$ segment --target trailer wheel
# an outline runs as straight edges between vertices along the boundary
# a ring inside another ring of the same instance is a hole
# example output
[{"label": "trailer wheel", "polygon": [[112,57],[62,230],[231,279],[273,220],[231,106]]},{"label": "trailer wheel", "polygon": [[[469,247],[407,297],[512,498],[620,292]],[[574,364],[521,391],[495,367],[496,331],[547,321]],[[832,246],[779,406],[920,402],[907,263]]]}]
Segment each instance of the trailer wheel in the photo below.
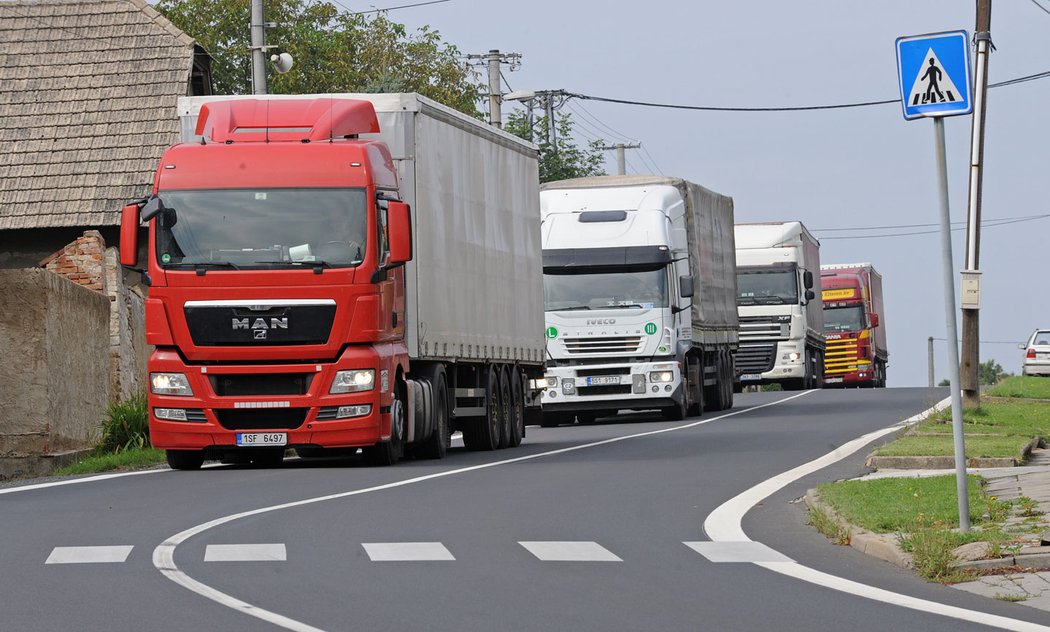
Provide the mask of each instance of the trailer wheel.
[{"label": "trailer wheel", "polygon": [[405,435],[407,420],[407,411],[405,407],[405,402],[407,398],[405,385],[399,376],[396,381],[390,408],[391,424],[391,435],[389,440],[364,448],[363,453],[366,463],[375,466],[389,466],[395,464],[403,455]]},{"label": "trailer wheel", "polygon": [[512,423],[511,416],[511,410],[512,406],[509,382],[509,378],[507,374],[507,367],[499,367],[497,370],[498,404],[499,428],[499,439],[498,448],[508,448],[511,444]]},{"label": "trailer wheel", "polygon": [[704,403],[703,372],[701,367],[697,375],[696,359],[686,355],[683,370],[683,384],[685,393],[693,393],[688,397],[687,415],[692,416],[698,416],[702,414]]},{"label": "trailer wheel", "polygon": [[173,470],[199,470],[203,464],[204,458],[203,451],[191,450],[166,450],[166,457],[168,464]]},{"label": "trailer wheel", "polygon": [[444,372],[439,366],[429,378],[432,386],[434,413],[434,431],[417,449],[417,453],[420,457],[430,459],[440,459],[445,456],[451,440],[448,405],[448,394],[446,377]]},{"label": "trailer wheel", "polygon": [[509,447],[516,447],[520,445],[525,435],[525,413],[523,385],[521,379],[521,375],[516,367],[511,367],[509,385],[511,396],[511,402],[509,410],[510,428],[510,436]]},{"label": "trailer wheel", "polygon": [[491,365],[486,367],[485,392],[485,405],[486,413],[484,417],[474,419],[469,422],[469,427],[464,429],[464,443],[469,450],[478,451],[489,451],[497,449],[500,443],[501,425],[498,384],[495,370]]}]

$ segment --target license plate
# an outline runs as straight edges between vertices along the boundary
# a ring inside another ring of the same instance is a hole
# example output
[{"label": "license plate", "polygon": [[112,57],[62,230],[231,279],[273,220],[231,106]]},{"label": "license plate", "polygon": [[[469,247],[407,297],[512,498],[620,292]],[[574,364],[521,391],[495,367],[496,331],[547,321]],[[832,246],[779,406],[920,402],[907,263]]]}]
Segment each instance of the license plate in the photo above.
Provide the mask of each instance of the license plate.
[{"label": "license plate", "polygon": [[827,377],[824,379],[824,383],[839,383],[843,382],[843,378],[841,377]]},{"label": "license plate", "polygon": [[761,374],[742,374],[740,377],[741,381],[756,381],[762,379]]},{"label": "license plate", "polygon": [[239,446],[283,446],[287,445],[287,433],[238,433],[236,436],[236,444]]},{"label": "license plate", "polygon": [[588,386],[597,385],[620,385],[620,376],[599,376],[597,377],[586,377],[586,383]]}]

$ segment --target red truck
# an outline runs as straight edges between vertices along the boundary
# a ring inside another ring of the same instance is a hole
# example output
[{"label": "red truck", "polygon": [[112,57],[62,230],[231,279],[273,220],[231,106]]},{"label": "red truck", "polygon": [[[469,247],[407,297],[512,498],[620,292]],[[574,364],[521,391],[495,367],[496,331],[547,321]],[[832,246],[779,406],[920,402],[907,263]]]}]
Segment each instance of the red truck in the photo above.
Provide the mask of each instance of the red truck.
[{"label": "red truck", "polygon": [[462,430],[466,448],[487,450],[519,445],[538,390],[528,387],[543,374],[543,315],[536,151],[532,146],[416,94],[306,98],[195,99],[179,104],[196,118],[192,140],[170,147],[161,158],[151,196],[123,208],[120,261],[128,267],[138,266],[139,223],[148,221],[146,336],[156,349],[149,360],[149,422],[152,445],[165,450],[172,469],[198,469],[207,458],[276,466],[290,447],[303,456],[363,452],[369,462],[388,466],[406,454],[443,458],[454,430]]},{"label": "red truck", "polygon": [[824,386],[885,387],[888,356],[884,319],[882,277],[870,263],[821,265],[821,281],[826,348]]}]

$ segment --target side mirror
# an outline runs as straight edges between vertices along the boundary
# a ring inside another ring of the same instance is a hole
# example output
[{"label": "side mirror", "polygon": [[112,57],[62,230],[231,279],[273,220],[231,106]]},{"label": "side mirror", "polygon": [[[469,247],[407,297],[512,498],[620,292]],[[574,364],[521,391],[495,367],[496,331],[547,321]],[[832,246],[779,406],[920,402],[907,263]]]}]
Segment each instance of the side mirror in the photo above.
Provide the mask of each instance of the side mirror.
[{"label": "side mirror", "polygon": [[158,196],[152,196],[147,199],[142,207],[141,214],[141,222],[148,222],[161,212],[167,210],[162,201]]},{"label": "side mirror", "polygon": [[1025,350],[1027,349],[1027,345],[1023,343],[1019,344],[1018,345],[1018,349]]},{"label": "side mirror", "polygon": [[679,289],[681,298],[690,298],[694,296],[695,289],[692,276],[684,275],[679,277]]},{"label": "side mirror", "polygon": [[879,315],[876,313],[871,313],[870,316],[871,326],[874,327],[878,327],[879,325]]},{"label": "side mirror", "polygon": [[390,256],[389,265],[404,264],[412,259],[412,229],[409,204],[389,200],[387,208],[388,218],[388,232]]},{"label": "side mirror", "polygon": [[[807,289],[804,295],[807,302],[813,300],[816,296],[812,289]],[[808,271],[807,274],[809,274]]]},{"label": "side mirror", "polygon": [[[804,271],[803,280],[804,287],[808,290],[812,288],[814,284],[814,278],[812,272],[807,270],[808,271]],[[807,296],[812,293],[807,292]]]},{"label": "side mirror", "polygon": [[140,208],[138,202],[132,202],[122,209],[120,236],[120,261],[123,266],[134,267],[138,265],[138,232],[140,221]]}]

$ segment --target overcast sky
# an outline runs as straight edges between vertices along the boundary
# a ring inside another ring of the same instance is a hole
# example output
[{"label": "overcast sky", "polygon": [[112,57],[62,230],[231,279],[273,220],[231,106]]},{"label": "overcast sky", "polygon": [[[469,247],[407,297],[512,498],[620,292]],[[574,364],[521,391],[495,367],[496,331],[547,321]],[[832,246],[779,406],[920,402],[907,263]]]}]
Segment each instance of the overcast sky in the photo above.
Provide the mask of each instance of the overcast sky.
[{"label": "overcast sky", "polygon": [[[806,1],[571,2],[481,3],[454,0],[446,3],[394,11],[390,16],[412,27],[428,24],[467,54],[496,50],[522,53],[521,69],[503,73],[513,90],[559,89],[620,99],[714,106],[797,106],[898,98],[894,40],[899,36],[960,29],[974,31],[975,2],[962,0]],[[579,122],[581,137],[641,141],[648,153],[628,150],[628,173],[658,173],[683,177],[735,198],[736,221],[801,220],[821,239],[823,263],[872,262],[885,278],[890,386],[925,385],[927,377],[927,337],[935,336],[937,380],[947,377],[944,302],[939,234],[859,239],[831,239],[888,232],[869,230],[830,232],[835,228],[928,224],[936,231],[938,212],[932,121],[904,121],[899,103],[857,109],[792,113],[725,113],[691,112],[572,100],[563,108]],[[1050,278],[1046,264],[1050,250],[1050,218],[984,228],[980,252],[983,281],[981,324],[982,359],[995,358],[1010,372],[1019,372],[1021,352],[1015,347],[1037,327],[1050,327]],[[990,90],[988,103],[983,206],[985,221],[1050,213],[1050,78]],[[990,80],[994,82],[1050,70],[1050,16],[1030,0],[999,0],[994,3],[991,31],[997,50],[990,58]],[[953,222],[966,220],[970,116],[946,118],[948,162]],[[964,255],[961,231],[954,234],[956,271]],[[611,151],[607,169],[616,170]]]}]

